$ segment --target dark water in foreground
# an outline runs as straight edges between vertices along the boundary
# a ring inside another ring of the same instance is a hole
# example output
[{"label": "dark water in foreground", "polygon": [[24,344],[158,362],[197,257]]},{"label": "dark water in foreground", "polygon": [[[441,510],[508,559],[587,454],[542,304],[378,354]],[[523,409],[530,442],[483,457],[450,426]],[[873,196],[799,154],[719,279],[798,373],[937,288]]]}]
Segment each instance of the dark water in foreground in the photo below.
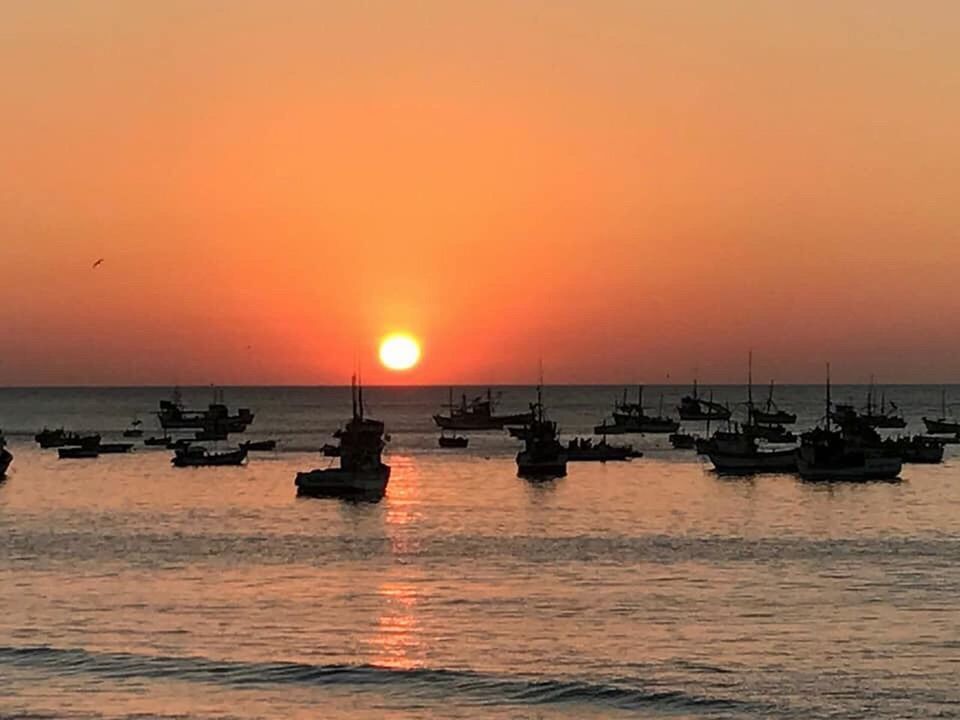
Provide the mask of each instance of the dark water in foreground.
[{"label": "dark water in foreground", "polygon": [[[145,421],[163,390],[0,390],[0,421],[17,459],[0,492],[0,716],[91,718],[474,718],[905,718],[960,717],[960,462],[952,445],[944,466],[906,466],[900,484],[808,485],[785,475],[739,480],[718,479],[692,454],[669,450],[663,438],[630,438],[648,453],[629,464],[571,465],[568,478],[535,486],[515,477],[514,444],[502,434],[473,435],[468,451],[439,451],[429,419],[447,391],[432,389],[370,389],[370,408],[389,425],[393,474],[386,499],[375,505],[294,498],[293,474],[326,463],[315,451],[350,409],[343,389],[230,389],[226,401],[258,411],[249,438],[278,437],[282,451],[255,456],[245,468],[175,470],[166,451],[148,450],[91,461],[63,461],[34,447],[28,437],[45,423],[118,433],[138,411]],[[566,431],[585,432],[607,412],[615,391],[609,388],[556,388],[547,390],[549,406]],[[940,388],[888,388],[919,433],[921,414],[939,414]],[[787,387],[777,393],[809,425],[822,414],[820,388]],[[507,389],[503,409],[522,409],[532,390]],[[717,397],[737,401],[743,390],[719,387]],[[664,402],[672,408],[683,388],[670,388]],[[839,388],[837,398],[862,395],[860,388]],[[205,403],[208,391],[193,391],[186,399]],[[657,405],[659,390],[649,389],[648,402]]]}]

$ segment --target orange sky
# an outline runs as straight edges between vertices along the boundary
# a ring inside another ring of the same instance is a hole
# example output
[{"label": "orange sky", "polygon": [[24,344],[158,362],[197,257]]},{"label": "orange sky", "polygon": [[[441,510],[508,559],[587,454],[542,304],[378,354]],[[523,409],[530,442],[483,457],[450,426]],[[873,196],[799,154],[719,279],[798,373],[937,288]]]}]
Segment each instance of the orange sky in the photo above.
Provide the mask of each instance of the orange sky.
[{"label": "orange sky", "polygon": [[[6,336],[0,363],[0,384],[338,383],[346,380],[359,350],[370,382],[531,382],[542,354],[550,382],[688,381],[697,366],[705,382],[740,381],[748,347],[756,352],[758,372],[787,382],[820,381],[824,359],[832,359],[837,381],[957,381],[960,313],[960,72],[956,44],[960,5],[951,1],[755,2],[542,0],[312,2],[305,0],[250,1],[7,0],[0,7],[0,292]],[[424,362],[412,373],[392,376],[375,366],[375,341],[396,328],[423,338]]]}]

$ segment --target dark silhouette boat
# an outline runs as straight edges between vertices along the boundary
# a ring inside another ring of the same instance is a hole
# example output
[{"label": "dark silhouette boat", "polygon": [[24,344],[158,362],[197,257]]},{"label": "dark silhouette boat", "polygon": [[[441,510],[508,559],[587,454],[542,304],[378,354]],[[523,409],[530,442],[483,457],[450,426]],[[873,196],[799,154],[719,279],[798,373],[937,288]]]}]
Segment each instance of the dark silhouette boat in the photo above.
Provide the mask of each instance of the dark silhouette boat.
[{"label": "dark silhouette boat", "polygon": [[468,437],[455,435],[449,436],[442,433],[441,434],[438,439],[438,445],[442,448],[464,448],[468,447],[469,439]]},{"label": "dark silhouette boat", "polygon": [[699,396],[698,381],[694,380],[692,395],[683,396],[677,409],[681,419],[687,421],[714,421],[729,420],[732,412],[726,407],[710,399],[704,399]]},{"label": "dark silhouette boat", "polygon": [[542,381],[537,387],[537,402],[531,405],[531,420],[528,425],[529,432],[524,441],[524,447],[517,455],[518,476],[531,479],[548,479],[566,476],[568,458],[566,450],[559,441],[557,423],[546,418],[542,398]]},{"label": "dark silhouette boat", "polygon": [[[855,412],[851,414],[846,407],[839,414],[831,407],[829,365],[827,365],[826,409],[823,429],[819,427],[801,435],[801,442],[797,454],[797,469],[801,478],[808,481],[847,481],[860,482],[878,480],[892,480],[898,477],[902,468],[902,458],[896,448],[885,446],[874,428]],[[838,421],[839,429],[834,430],[831,425],[831,418]]]},{"label": "dark silhouette boat", "polygon": [[0,479],[4,478],[13,460],[13,456],[7,448],[6,445],[6,440],[2,432],[0,432]]},{"label": "dark silhouette boat", "polygon": [[674,449],[694,449],[696,445],[696,437],[691,434],[678,432],[670,435],[669,440]]},{"label": "dark silhouette boat", "polygon": [[749,428],[731,432],[717,432],[711,440],[710,444],[705,448],[706,454],[719,474],[735,474],[790,473],[795,472],[797,467],[795,448],[783,450],[764,450],[759,447],[757,438]]},{"label": "dark silhouette boat", "polygon": [[947,413],[946,393],[944,389],[941,393],[941,413],[940,417],[935,419],[924,416],[922,419],[929,434],[936,435],[940,434],[947,435],[960,435],[960,421],[948,418]]},{"label": "dark silhouette boat", "polygon": [[75,432],[66,431],[62,428],[54,429],[45,428],[35,435],[35,441],[44,449],[48,449],[72,446],[88,446],[92,444],[99,444],[100,440],[100,435],[96,434],[88,435],[82,435]]},{"label": "dark silhouette boat", "polygon": [[247,450],[243,448],[227,451],[211,451],[201,446],[191,445],[181,449],[177,449],[171,461],[174,466],[179,468],[196,467],[239,466],[243,464],[247,457]]},{"label": "dark silhouette boat", "polygon": [[239,443],[239,447],[245,449],[249,452],[258,452],[275,451],[277,444],[277,440],[262,440],[260,441],[248,441]]},{"label": "dark silhouette boat", "polygon": [[679,422],[662,415],[662,395],[661,400],[660,414],[656,416],[647,416],[643,404],[643,385],[638,388],[638,398],[636,403],[627,401],[627,392],[625,388],[623,399],[615,404],[612,424],[605,421],[594,428],[594,434],[602,435],[613,434],[666,434],[676,432],[680,427]]},{"label": "dark silhouette boat", "polygon": [[123,432],[123,437],[128,438],[139,438],[143,436],[143,431],[141,427],[142,422],[138,419],[134,419],[131,424],[131,427]]},{"label": "dark silhouette boat", "polygon": [[905,418],[900,414],[899,409],[893,401],[887,403],[885,393],[881,393],[881,402],[876,405],[873,377],[871,381],[868,391],[865,409],[860,414],[861,420],[871,427],[882,429],[900,429],[905,428],[907,424]]},{"label": "dark silhouette boat", "polygon": [[[754,403],[752,389],[752,350],[748,356],[747,400],[746,404],[747,414],[747,422],[743,429],[744,433],[750,437],[751,441],[755,444],[758,439],[777,444],[791,444],[797,441],[796,435],[786,429],[782,424],[765,421],[778,415],[785,418],[789,422],[795,422],[796,417],[778,410],[771,412],[765,412],[758,409]],[[767,410],[771,411],[774,407],[772,399],[773,384],[772,382],[767,402]]]},{"label": "dark silhouette boat", "polygon": [[333,434],[339,441],[340,466],[297,473],[295,481],[298,496],[356,498],[378,500],[384,496],[389,481],[391,468],[382,462],[382,454],[385,446],[384,433],[384,422],[364,417],[363,388],[354,375],[351,388],[352,404],[352,417],[345,427]]},{"label": "dark silhouette boat", "polygon": [[770,425],[788,425],[796,423],[797,419],[797,415],[786,411],[779,408],[773,400],[774,386],[774,381],[770,382],[768,398],[762,407],[754,407],[752,410],[752,421],[757,424]]},{"label": "dark silhouette boat", "polygon": [[434,421],[442,430],[472,430],[477,431],[500,430],[507,426],[528,425],[533,419],[531,413],[523,413],[507,415],[494,415],[495,403],[490,389],[487,390],[486,396],[480,396],[468,402],[464,393],[460,404],[454,404],[452,400],[452,387],[450,393],[450,400],[446,406],[449,410],[449,415],[442,415],[438,414],[433,416]]},{"label": "dark silhouette boat", "polygon": [[240,408],[236,414],[231,414],[227,405],[222,402],[222,394],[216,395],[214,401],[204,410],[194,410],[184,409],[179,392],[175,389],[173,399],[160,401],[160,410],[156,413],[163,430],[195,430],[223,434],[244,432],[254,419],[254,413],[246,408]]},{"label": "dark silhouette boat", "polygon": [[66,446],[58,448],[58,457],[61,459],[93,459],[99,457],[99,446],[88,447],[80,446]]},{"label": "dark silhouette boat", "polygon": [[592,438],[574,438],[568,442],[565,448],[568,462],[591,462],[628,461],[632,459],[642,457],[643,453],[635,450],[632,445],[613,445],[608,443],[605,438],[595,443]]},{"label": "dark silhouette boat", "polygon": [[944,452],[944,441],[938,438],[915,435],[916,436],[884,440],[884,443],[902,458],[903,463],[918,464],[938,464],[943,462]]}]

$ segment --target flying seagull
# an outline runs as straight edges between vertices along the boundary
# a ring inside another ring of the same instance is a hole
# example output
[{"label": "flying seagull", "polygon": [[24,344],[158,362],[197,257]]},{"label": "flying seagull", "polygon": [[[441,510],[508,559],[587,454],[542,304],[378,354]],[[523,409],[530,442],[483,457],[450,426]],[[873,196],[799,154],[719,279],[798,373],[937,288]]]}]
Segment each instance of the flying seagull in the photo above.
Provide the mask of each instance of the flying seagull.
[{"label": "flying seagull", "polygon": [[96,269],[98,267],[104,262],[104,258],[100,258],[93,263],[92,268],[92,269]]}]

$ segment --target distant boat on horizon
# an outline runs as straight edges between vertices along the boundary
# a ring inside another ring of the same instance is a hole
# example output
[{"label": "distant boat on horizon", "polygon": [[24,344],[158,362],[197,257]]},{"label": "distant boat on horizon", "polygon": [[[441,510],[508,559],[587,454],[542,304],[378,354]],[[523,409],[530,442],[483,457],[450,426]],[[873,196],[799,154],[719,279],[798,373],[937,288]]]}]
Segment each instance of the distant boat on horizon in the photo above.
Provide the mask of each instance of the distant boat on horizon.
[{"label": "distant boat on horizon", "polygon": [[476,431],[501,430],[507,426],[520,426],[529,424],[533,419],[533,414],[529,412],[505,415],[494,415],[495,401],[489,388],[485,396],[479,396],[468,402],[466,395],[462,396],[461,403],[454,405],[453,400],[453,391],[450,387],[450,398],[447,407],[449,415],[435,414],[433,418],[438,427],[444,430],[472,430]]}]

